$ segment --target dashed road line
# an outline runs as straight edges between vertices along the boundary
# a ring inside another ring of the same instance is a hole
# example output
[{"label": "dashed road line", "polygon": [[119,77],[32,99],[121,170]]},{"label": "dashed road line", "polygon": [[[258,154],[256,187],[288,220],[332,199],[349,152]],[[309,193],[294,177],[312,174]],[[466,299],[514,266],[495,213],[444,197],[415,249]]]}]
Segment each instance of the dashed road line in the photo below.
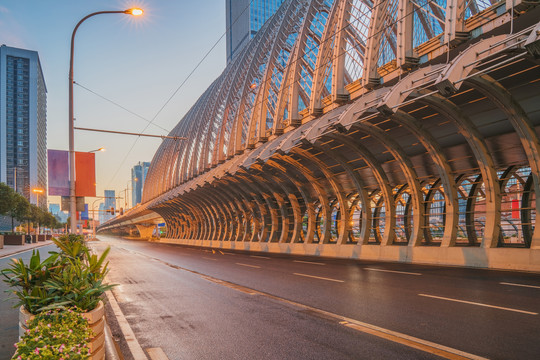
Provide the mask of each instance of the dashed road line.
[{"label": "dashed road line", "polygon": [[218,260],[214,258],[205,257],[201,257],[204,259],[216,261]]},{"label": "dashed road line", "polygon": [[538,315],[538,313],[523,310],[504,307],[487,304],[469,301],[457,299],[442,297],[433,295],[423,294],[417,294],[420,296],[438,299],[443,300],[456,302],[474,305],[491,308],[521,313],[531,315]]},{"label": "dashed road line", "polygon": [[523,284],[513,283],[501,282],[498,284],[513,286],[522,287],[533,288],[540,289],[540,286],[531,285]]},{"label": "dashed road line", "polygon": [[250,257],[256,258],[267,259],[272,259],[269,257],[254,255],[250,255]]},{"label": "dashed road line", "polygon": [[375,271],[393,273],[403,274],[410,275],[414,275],[419,276],[423,275],[421,273],[409,272],[399,271],[382,269],[372,268],[364,268],[364,270]]},{"label": "dashed road line", "polygon": [[305,274],[299,273],[293,273],[294,275],[306,277],[318,279],[330,281],[342,283],[346,282],[345,281],[336,279],[329,278],[316,276],[312,275]]},{"label": "dashed road line", "polygon": [[257,268],[261,268],[260,266],[245,264],[241,263],[237,263],[235,264],[248,267]]},{"label": "dashed road line", "polygon": [[300,263],[310,264],[317,265],[327,265],[324,263],[314,262],[298,260],[293,260],[293,262]]}]

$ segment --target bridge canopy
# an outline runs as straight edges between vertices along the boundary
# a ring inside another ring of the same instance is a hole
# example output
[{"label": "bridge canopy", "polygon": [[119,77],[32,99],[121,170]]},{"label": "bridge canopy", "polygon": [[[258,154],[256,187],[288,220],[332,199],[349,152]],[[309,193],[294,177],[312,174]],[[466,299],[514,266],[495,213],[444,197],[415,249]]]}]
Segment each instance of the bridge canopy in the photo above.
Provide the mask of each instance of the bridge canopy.
[{"label": "bridge canopy", "polygon": [[[536,126],[540,125],[539,1],[437,0],[287,0],[171,131],[170,136],[187,137],[185,141],[165,139],[152,160],[144,188],[143,205],[106,226],[111,226],[150,210],[159,213],[167,223],[167,238],[251,244],[327,244],[350,257],[354,247],[406,245],[410,252],[419,247],[435,246],[444,249],[465,246],[480,248],[507,247],[540,248],[540,232],[534,225],[540,202],[535,195],[540,188],[540,148]],[[399,257],[399,250],[391,250],[390,258]]]}]

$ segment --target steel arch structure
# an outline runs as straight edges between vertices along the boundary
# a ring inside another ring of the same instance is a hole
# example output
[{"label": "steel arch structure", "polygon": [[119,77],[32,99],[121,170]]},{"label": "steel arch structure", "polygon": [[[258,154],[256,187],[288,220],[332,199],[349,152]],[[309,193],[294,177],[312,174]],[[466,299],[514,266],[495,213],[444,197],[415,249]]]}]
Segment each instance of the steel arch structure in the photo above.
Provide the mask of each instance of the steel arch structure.
[{"label": "steel arch structure", "polygon": [[413,261],[423,261],[497,267],[497,255],[487,249],[504,248],[518,258],[540,249],[540,229],[534,225],[540,201],[536,196],[540,186],[540,145],[537,128],[540,124],[539,2],[472,0],[288,0],[283,5],[174,128],[169,135],[189,138],[186,142],[165,139],[153,158],[144,187],[143,205],[102,226],[101,230],[124,226],[151,209],[167,222],[167,239],[174,242],[234,248]]}]

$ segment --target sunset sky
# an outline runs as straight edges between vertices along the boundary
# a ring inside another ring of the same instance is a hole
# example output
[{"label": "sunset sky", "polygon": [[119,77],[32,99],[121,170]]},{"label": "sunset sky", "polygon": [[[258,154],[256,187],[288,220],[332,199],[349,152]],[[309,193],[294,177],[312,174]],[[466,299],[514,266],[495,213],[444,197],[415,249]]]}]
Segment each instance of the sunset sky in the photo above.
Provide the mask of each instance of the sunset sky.
[{"label": "sunset sky", "polygon": [[[225,45],[225,0],[188,1],[168,0],[127,1],[123,0],[0,0],[0,44],[38,51],[47,87],[47,148],[68,150],[68,93],[69,45],[71,34],[78,21],[90,13],[105,10],[122,10],[134,7],[144,8],[145,12],[141,18],[122,14],[99,15],[84,22],[76,34],[74,79],[79,85],[74,86],[75,126],[81,127],[164,135],[173,128],[215,78],[223,71],[226,62]],[[106,152],[96,154],[97,195],[103,196],[103,189],[113,189],[119,192],[126,188],[131,177],[130,168],[139,161],[150,161],[161,142],[159,138],[141,138],[131,136],[75,131],[75,151],[89,151],[105,146]],[[219,43],[201,65],[161,111],[160,110],[204,56],[221,37]],[[48,202],[59,203],[59,197],[50,197]],[[123,109],[109,101],[122,105]]]}]

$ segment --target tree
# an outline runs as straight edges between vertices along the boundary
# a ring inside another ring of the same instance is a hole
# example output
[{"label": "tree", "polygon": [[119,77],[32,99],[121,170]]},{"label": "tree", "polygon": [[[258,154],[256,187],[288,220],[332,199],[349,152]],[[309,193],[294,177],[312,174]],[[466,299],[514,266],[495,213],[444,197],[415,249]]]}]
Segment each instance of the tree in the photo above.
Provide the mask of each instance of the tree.
[{"label": "tree", "polygon": [[4,183],[0,183],[0,215],[5,215],[9,214],[13,205],[14,199],[14,193],[15,193],[11,187]]},{"label": "tree", "polygon": [[13,191],[13,197],[14,201],[10,211],[10,214],[12,218],[12,232],[13,230],[13,219],[15,219],[22,222],[28,218],[30,208],[30,204],[26,198],[19,194]]}]

